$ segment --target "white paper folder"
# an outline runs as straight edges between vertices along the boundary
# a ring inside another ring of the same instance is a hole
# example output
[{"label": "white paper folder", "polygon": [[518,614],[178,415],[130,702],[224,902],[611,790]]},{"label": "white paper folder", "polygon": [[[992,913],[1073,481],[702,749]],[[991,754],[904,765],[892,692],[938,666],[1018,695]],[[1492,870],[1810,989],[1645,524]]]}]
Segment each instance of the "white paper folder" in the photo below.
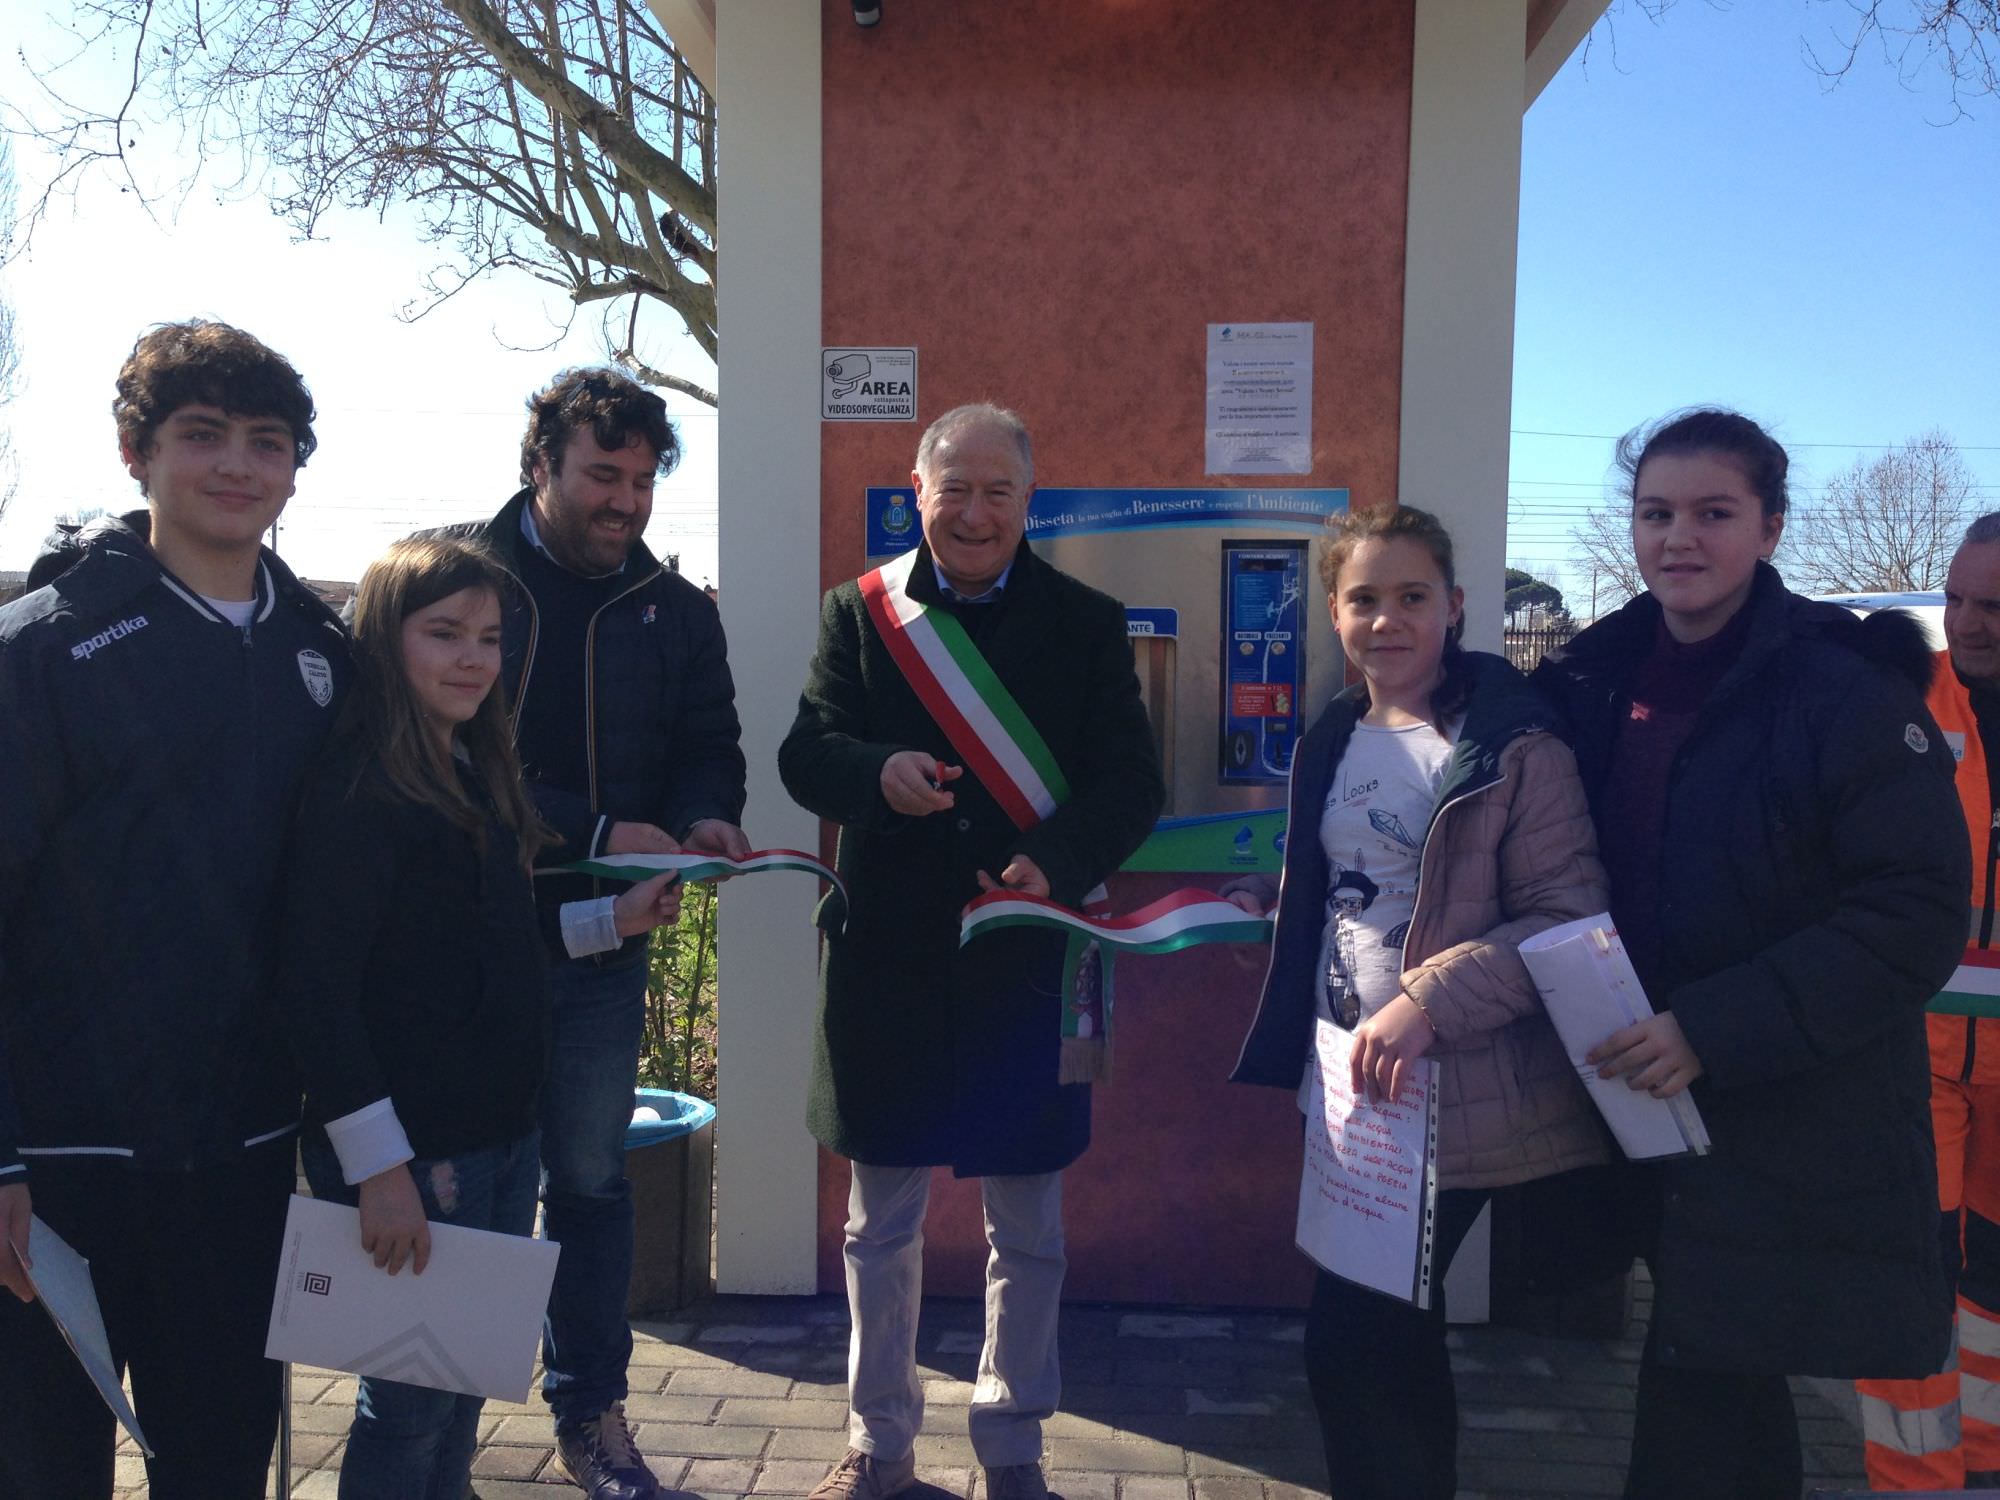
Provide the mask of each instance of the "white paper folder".
[{"label": "white paper folder", "polygon": [[1574,1068],[1627,1157],[1636,1161],[1708,1152],[1710,1141],[1697,1108],[1685,1091],[1665,1100],[1630,1088],[1625,1078],[1602,1080],[1586,1057],[1611,1034],[1655,1015],[1608,914],[1598,914],[1555,927],[1522,943],[1519,950]]},{"label": "white paper folder", "polygon": [[407,1263],[395,1277],[377,1267],[361,1243],[358,1209],[294,1195],[289,1210],[266,1350],[270,1359],[391,1379],[413,1385],[519,1402],[528,1392],[559,1248],[555,1243],[432,1222],[432,1253],[424,1274],[414,1275]]},{"label": "white paper folder", "polygon": [[[155,1456],[125,1395],[117,1365],[113,1359],[88,1262],[41,1220],[31,1213],[28,1255],[34,1266],[27,1273],[37,1297],[109,1408],[147,1456]],[[0,1254],[12,1255],[11,1247],[0,1247]]]}]

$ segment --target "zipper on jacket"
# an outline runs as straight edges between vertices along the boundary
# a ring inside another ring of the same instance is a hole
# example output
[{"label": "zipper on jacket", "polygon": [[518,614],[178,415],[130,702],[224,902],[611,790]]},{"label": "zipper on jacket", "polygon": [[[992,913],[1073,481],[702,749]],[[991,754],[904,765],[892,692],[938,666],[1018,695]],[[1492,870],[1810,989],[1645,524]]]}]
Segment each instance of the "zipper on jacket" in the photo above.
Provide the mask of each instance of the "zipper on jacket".
[{"label": "zipper on jacket", "polygon": [[614,604],[647,586],[664,574],[664,568],[656,568],[653,572],[608,599],[593,612],[586,630],[585,652],[586,682],[586,746],[588,770],[588,791],[593,811],[597,810],[597,771],[595,747],[595,721],[594,690],[595,668],[594,643],[595,627],[602,614]]},{"label": "zipper on jacket", "polygon": [[1406,955],[1420,931],[1417,925],[1418,917],[1425,911],[1424,900],[1427,887],[1426,874],[1430,851],[1434,847],[1436,833],[1446,814],[1456,807],[1505,783],[1508,778],[1500,772],[1492,780],[1463,791],[1437,807],[1432,815],[1419,860],[1419,867],[1405,949]]},{"label": "zipper on jacket", "polygon": [[1978,942],[1980,948],[1990,948],[1995,917],[1995,894],[1994,883],[1996,870],[2000,870],[2000,805],[1995,805],[1989,829],[1986,888]]},{"label": "zipper on jacket", "polygon": [[[595,702],[595,662],[594,641],[596,624],[601,616],[611,605],[649,585],[664,574],[663,566],[609,598],[592,613],[586,629],[585,650],[585,669],[586,712],[585,727],[589,801],[592,812],[599,812],[597,776]],[[591,956],[593,965],[601,967],[605,961],[622,951],[622,943],[608,952]],[[594,875],[591,880],[593,898],[602,897],[602,882]]]},{"label": "zipper on jacket", "polygon": [[516,687],[510,707],[510,732],[518,736],[518,726],[536,653],[539,631],[539,615],[533,596],[518,573],[503,561],[499,565],[514,582],[529,614],[530,630],[524,654],[521,675]]}]

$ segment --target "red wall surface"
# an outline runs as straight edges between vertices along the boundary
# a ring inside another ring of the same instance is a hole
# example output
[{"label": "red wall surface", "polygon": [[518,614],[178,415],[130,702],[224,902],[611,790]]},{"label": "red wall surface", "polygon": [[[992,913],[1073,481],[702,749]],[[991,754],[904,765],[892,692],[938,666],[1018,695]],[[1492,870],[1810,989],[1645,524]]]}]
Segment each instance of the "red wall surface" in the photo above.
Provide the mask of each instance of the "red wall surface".
[{"label": "red wall surface", "polygon": [[[1356,507],[1392,500],[1396,478],[1413,0],[891,0],[877,29],[856,28],[847,0],[825,0],[823,343],[919,348],[919,422],[822,425],[822,578],[827,586],[862,572],[865,487],[906,482],[921,424],[962,401],[992,399],[1021,411],[1035,437],[1038,481],[1055,487],[1202,486],[1207,323],[1310,320],[1315,326],[1313,472],[1284,482],[1348,488]],[[1299,1303],[1309,1278],[1292,1240],[1300,1146],[1299,1112],[1288,1093],[1226,1084],[1262,976],[1222,949],[1120,961],[1115,1077],[1096,1091],[1095,1145],[1065,1177],[1071,1298],[1261,1306]],[[976,1185],[939,1174],[927,1234],[927,1290],[972,1294],[982,1285],[984,1250]],[[838,1290],[846,1163],[821,1154],[820,1285]],[[1123,878],[1113,889],[1121,910],[1186,882],[1153,875]]]}]

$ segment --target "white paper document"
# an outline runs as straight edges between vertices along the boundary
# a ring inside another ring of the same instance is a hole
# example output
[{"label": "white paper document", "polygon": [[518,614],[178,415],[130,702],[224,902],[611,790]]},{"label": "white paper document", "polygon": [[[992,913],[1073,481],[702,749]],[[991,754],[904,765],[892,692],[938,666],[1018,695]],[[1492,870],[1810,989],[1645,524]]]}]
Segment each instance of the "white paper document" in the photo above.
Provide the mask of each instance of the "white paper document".
[{"label": "white paper document", "polygon": [[1205,469],[1210,474],[1253,475],[1309,474],[1312,466],[1313,323],[1208,324]]},{"label": "white paper document", "polygon": [[1696,1106],[1685,1091],[1665,1100],[1630,1088],[1625,1078],[1602,1079],[1586,1058],[1608,1035],[1655,1015],[1608,914],[1600,914],[1555,927],[1522,943],[1519,950],[1572,1064],[1627,1157],[1636,1161],[1707,1152],[1711,1143]]},{"label": "white paper document", "polygon": [[1436,1099],[1434,1063],[1420,1059],[1395,1100],[1372,1104],[1351,1088],[1352,1033],[1321,1017],[1316,1019],[1315,1065],[1307,1069],[1305,1150],[1296,1236],[1299,1247],[1326,1271],[1425,1308],[1430,1306],[1436,1191]]},{"label": "white paper document", "polygon": [[[154,1455],[126,1398],[110,1349],[88,1262],[38,1217],[31,1214],[28,1255],[34,1266],[27,1273],[39,1301],[114,1415],[148,1457]],[[13,1255],[11,1248],[0,1247],[0,1254]]]},{"label": "white paper document", "polygon": [[392,1278],[361,1246],[358,1209],[294,1195],[289,1210],[266,1350],[271,1359],[391,1379],[414,1385],[517,1402],[528,1393],[559,1248],[552,1242],[432,1222],[432,1255],[421,1277],[406,1266]]}]

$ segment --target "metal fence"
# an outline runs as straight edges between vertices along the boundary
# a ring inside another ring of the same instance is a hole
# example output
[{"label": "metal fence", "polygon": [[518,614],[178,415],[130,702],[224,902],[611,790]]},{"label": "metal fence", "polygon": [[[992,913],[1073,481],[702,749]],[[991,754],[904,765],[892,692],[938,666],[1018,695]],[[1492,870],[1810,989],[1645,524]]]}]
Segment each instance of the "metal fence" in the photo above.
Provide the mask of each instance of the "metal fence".
[{"label": "metal fence", "polygon": [[1508,661],[1524,672],[1532,671],[1546,653],[1567,643],[1578,633],[1579,627],[1574,621],[1560,621],[1522,628],[1507,628],[1504,633],[1504,652]]}]

